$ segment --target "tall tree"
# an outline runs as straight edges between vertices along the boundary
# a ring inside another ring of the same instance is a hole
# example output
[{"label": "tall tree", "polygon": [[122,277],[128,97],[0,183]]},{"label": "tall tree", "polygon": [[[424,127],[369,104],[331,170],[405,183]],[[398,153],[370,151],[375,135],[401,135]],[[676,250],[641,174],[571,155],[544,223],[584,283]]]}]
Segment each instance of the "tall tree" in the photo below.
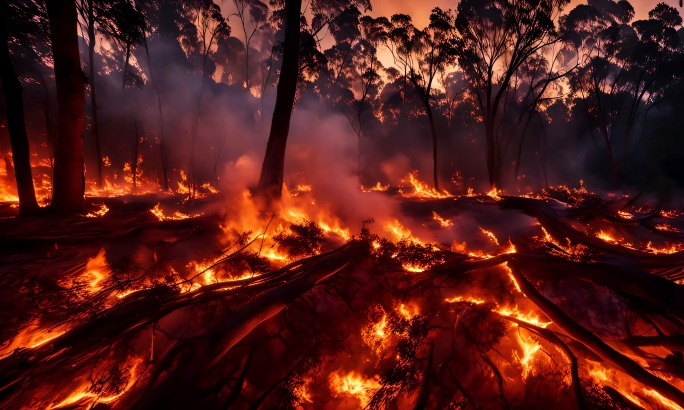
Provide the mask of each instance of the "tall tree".
[{"label": "tall tree", "polygon": [[36,199],[31,170],[29,142],[25,127],[24,106],[21,84],[10,55],[9,44],[9,38],[7,26],[7,15],[4,4],[0,4],[0,76],[5,94],[7,123],[12,151],[13,164],[19,199],[19,215],[24,216],[33,214],[38,211],[39,207]]},{"label": "tall tree", "polygon": [[453,64],[456,59],[456,43],[453,13],[449,10],[445,11],[439,8],[434,8],[431,13],[429,26],[422,30],[416,29],[411,22],[410,16],[404,15],[392,15],[391,23],[386,34],[386,41],[398,68],[405,73],[405,80],[412,85],[422,104],[429,124],[433,150],[433,181],[435,189],[440,190],[438,164],[438,138],[433,107],[435,80],[438,74],[444,71],[446,67]]},{"label": "tall tree", "polygon": [[[312,1],[311,8],[314,15],[311,27],[306,36],[302,36],[301,27],[301,0],[285,0],[284,4],[285,8],[283,57],[277,89],[276,102],[268,142],[257,189],[257,193],[268,200],[279,199],[281,195],[283,181],[285,153],[292,111],[294,106],[300,69],[300,42],[301,38],[316,39],[321,30],[337,19],[348,9],[355,6],[365,9],[370,9],[370,0],[342,0],[334,1],[324,0]],[[308,48],[305,43],[304,50]]]},{"label": "tall tree", "polygon": [[555,25],[556,20],[570,0],[464,0],[459,3],[455,25],[459,34],[457,46],[459,62],[472,87],[476,91],[485,129],[487,169],[491,186],[500,188],[502,184],[502,170],[505,153],[504,142],[500,140],[498,130],[500,116],[505,94],[515,74],[526,60],[545,48],[558,42],[560,37]]},{"label": "tall tree", "polygon": [[46,0],[57,90],[58,112],[58,124],[53,181],[53,194],[50,208],[56,213],[74,213],[83,211],[84,185],[83,140],[85,79],[80,64],[77,28],[77,10],[75,1]]},{"label": "tall tree", "polygon": [[295,99],[299,69],[300,17],[302,0],[285,0],[285,38],[283,46],[283,59],[277,89],[276,100],[266,152],[260,176],[259,184],[257,189],[259,193],[269,199],[281,197],[283,179],[285,152],[291,117]]}]

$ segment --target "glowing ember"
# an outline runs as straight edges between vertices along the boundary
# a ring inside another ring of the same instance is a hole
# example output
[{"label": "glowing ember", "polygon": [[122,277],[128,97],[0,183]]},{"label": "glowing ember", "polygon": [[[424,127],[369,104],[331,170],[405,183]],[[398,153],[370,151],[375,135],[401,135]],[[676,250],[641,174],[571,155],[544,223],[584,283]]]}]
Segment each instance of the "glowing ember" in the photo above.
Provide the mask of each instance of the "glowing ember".
[{"label": "glowing ember", "polygon": [[470,297],[460,296],[453,296],[455,297],[445,299],[445,302],[450,303],[466,302],[479,305],[482,304],[486,303],[486,301],[482,299]]},{"label": "glowing ember", "polygon": [[545,328],[552,324],[552,322],[543,322],[538,316],[531,312],[521,312],[517,306],[511,307],[506,307],[495,309],[494,311],[499,314],[505,316],[512,317],[521,321],[540,327]]},{"label": "glowing ember", "polygon": [[388,185],[383,185],[379,182],[377,182],[374,186],[370,187],[366,187],[362,185],[361,186],[361,190],[364,192],[383,192],[388,190],[390,186]]},{"label": "glowing ember", "polygon": [[159,221],[177,220],[181,220],[188,219],[196,217],[201,216],[201,214],[195,214],[193,215],[185,214],[179,211],[175,211],[172,215],[165,215],[164,211],[161,208],[160,203],[157,203],[154,208],[149,211],[160,220]]},{"label": "glowing ember", "polygon": [[330,374],[329,381],[330,387],[334,397],[347,396],[352,397],[358,400],[361,408],[366,407],[373,395],[381,386],[376,378],[367,378],[353,371],[345,374],[340,371]]},{"label": "glowing ember", "polygon": [[100,204],[100,209],[89,213],[84,216],[88,217],[93,218],[104,216],[109,210],[109,208],[104,204]]},{"label": "glowing ember", "polygon": [[145,359],[139,357],[132,360],[128,368],[127,383],[118,393],[109,395],[102,395],[89,391],[90,387],[90,383],[85,384],[71,394],[65,399],[60,402],[49,407],[49,409],[70,408],[78,403],[88,402],[90,406],[85,406],[88,408],[93,407],[95,404],[100,403],[108,404],[114,402],[126,393],[137,382],[139,370]]},{"label": "glowing ember", "polygon": [[433,214],[433,218],[442,228],[446,228],[452,226],[453,226],[453,224],[451,220],[442,218],[437,212],[433,211],[432,216]]},{"label": "glowing ember", "polygon": [[493,232],[480,228],[481,232],[491,240],[495,245],[499,246],[499,242],[497,238]]},{"label": "glowing ember", "polygon": [[105,256],[105,250],[103,247],[94,258],[88,259],[84,272],[80,277],[87,282],[91,292],[95,292],[101,289],[101,282],[105,280],[109,274],[110,268]]}]

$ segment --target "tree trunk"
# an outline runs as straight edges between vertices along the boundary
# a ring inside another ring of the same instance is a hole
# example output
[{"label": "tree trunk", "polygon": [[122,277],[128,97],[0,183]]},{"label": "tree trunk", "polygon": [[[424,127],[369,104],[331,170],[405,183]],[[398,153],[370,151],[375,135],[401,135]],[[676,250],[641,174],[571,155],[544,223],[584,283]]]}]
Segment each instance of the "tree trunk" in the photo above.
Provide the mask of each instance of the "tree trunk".
[{"label": "tree trunk", "polygon": [[493,188],[501,188],[501,175],[500,162],[498,158],[499,154],[499,148],[496,142],[495,135],[494,122],[495,120],[492,114],[487,113],[485,119],[486,147],[487,167],[490,185]]},{"label": "tree trunk", "polygon": [[4,9],[0,6],[0,75],[5,93],[7,124],[12,150],[13,165],[15,173],[19,200],[19,215],[23,216],[35,213],[39,208],[35,195],[30,160],[29,142],[25,126],[22,87],[11,59],[8,44],[8,36],[5,21]]},{"label": "tree trunk", "polygon": [[84,107],[84,77],[80,64],[77,29],[77,14],[75,1],[46,0],[47,11],[49,20],[57,92],[58,110],[58,124],[53,181],[53,197],[50,206],[53,211],[59,213],[74,213],[83,211],[84,181],[83,141]]},{"label": "tree trunk", "polygon": [[429,122],[433,146],[433,170],[434,186],[437,191],[440,191],[439,181],[438,174],[438,147],[437,134],[432,111],[429,100],[424,101],[427,115]]},{"label": "tree trunk", "polygon": [[95,144],[96,152],[98,184],[99,188],[103,186],[103,162],[100,138],[99,139],[97,112],[97,105],[95,79],[94,55],[95,53],[95,41],[96,41],[94,25],[95,25],[94,19],[93,0],[90,0],[88,4],[88,27],[89,49],[89,67],[91,107],[92,111],[92,123],[91,134]]},{"label": "tree trunk", "polygon": [[257,190],[258,194],[268,200],[279,199],[282,191],[285,153],[291,118],[296,92],[299,68],[300,15],[302,0],[286,0],[285,5],[286,10],[284,55],[278,83],[276,101],[268,143]]}]

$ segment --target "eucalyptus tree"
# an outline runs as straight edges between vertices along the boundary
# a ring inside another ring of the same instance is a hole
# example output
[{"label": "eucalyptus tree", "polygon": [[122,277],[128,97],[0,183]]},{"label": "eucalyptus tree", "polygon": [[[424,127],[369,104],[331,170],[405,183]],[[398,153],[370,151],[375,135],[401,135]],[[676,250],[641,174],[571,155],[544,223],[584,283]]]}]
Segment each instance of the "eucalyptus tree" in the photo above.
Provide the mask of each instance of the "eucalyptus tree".
[{"label": "eucalyptus tree", "polygon": [[459,64],[477,97],[484,124],[486,145],[486,160],[490,186],[501,187],[505,148],[508,143],[506,133],[499,133],[501,111],[505,104],[505,95],[518,71],[528,59],[559,42],[561,38],[555,23],[569,0],[464,0],[459,3],[455,24],[458,34],[456,47]]},{"label": "eucalyptus tree", "polygon": [[276,100],[269,137],[259,180],[257,191],[267,202],[281,197],[283,179],[285,154],[291,118],[296,96],[297,86],[300,71],[301,55],[300,51],[302,39],[315,38],[327,26],[341,15],[350,7],[357,7],[363,10],[370,9],[370,0],[312,0],[309,4],[314,16],[309,30],[302,35],[302,0],[285,0],[277,4],[284,6],[284,35],[282,63],[278,82]]}]

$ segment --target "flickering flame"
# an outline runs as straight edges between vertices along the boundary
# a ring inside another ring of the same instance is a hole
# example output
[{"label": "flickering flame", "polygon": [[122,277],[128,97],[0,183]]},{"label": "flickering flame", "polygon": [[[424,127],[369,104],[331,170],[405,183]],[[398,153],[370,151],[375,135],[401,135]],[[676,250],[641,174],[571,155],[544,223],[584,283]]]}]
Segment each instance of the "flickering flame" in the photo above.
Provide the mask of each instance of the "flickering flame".
[{"label": "flickering flame", "polygon": [[95,211],[89,213],[85,215],[87,217],[94,218],[103,216],[108,213],[109,209],[105,204],[101,204],[99,209]]},{"label": "flickering flame", "polygon": [[491,240],[494,244],[498,246],[500,245],[498,240],[494,233],[490,231],[484,229],[480,227],[481,232]]},{"label": "flickering flame", "polygon": [[51,329],[46,329],[40,326],[37,320],[33,320],[14,337],[9,344],[0,347],[0,359],[10,354],[19,348],[36,348],[43,345],[65,333],[67,329],[66,327],[62,327]]},{"label": "flickering flame", "polygon": [[79,387],[76,391],[72,392],[69,396],[57,404],[52,405],[47,409],[57,409],[71,406],[82,401],[88,401],[89,405],[85,408],[90,408],[98,403],[110,404],[116,401],[132,388],[138,379],[139,369],[144,361],[142,357],[131,359],[131,364],[128,370],[129,372],[126,385],[118,393],[105,396],[94,393],[89,390],[91,383],[86,383]]},{"label": "flickering flame", "polygon": [[364,192],[383,192],[388,190],[390,186],[388,185],[383,185],[378,181],[374,186],[370,187],[366,187],[362,185],[361,186],[361,190]]},{"label": "flickering flame", "polygon": [[661,223],[663,224],[656,224],[655,227],[657,230],[669,232],[679,232],[679,229],[672,226],[666,223]]},{"label": "flickering flame", "polygon": [[401,180],[402,185],[399,191],[402,196],[409,198],[436,199],[454,197],[448,192],[443,190],[439,191],[431,187],[418,179],[418,171],[411,171],[407,177]]},{"label": "flickering flame", "polygon": [[502,199],[499,194],[503,191],[498,190],[494,185],[486,194],[485,194],[496,201],[500,201]]},{"label": "flickering flame", "polygon": [[532,312],[521,312],[517,306],[510,307],[504,307],[495,309],[494,311],[499,314],[503,316],[508,316],[527,323],[540,327],[545,328],[552,324],[552,322],[546,322],[542,321],[539,317]]},{"label": "flickering flame", "polygon": [[661,247],[656,247],[649,241],[646,245],[646,250],[652,253],[657,254],[671,254],[679,252],[684,250],[684,246],[680,244],[675,243],[671,244],[665,243],[665,246]]},{"label": "flickering flame", "polygon": [[518,331],[517,336],[518,342],[521,349],[521,354],[515,354],[523,369],[523,378],[527,378],[530,372],[533,368],[533,362],[536,355],[541,349],[541,345],[531,336],[525,335],[523,331]]},{"label": "flickering flame", "polygon": [[353,371],[346,373],[339,371],[331,374],[329,378],[330,387],[334,397],[349,396],[358,400],[361,408],[366,407],[370,401],[374,393],[381,387],[377,377],[373,378],[367,378]]},{"label": "flickering flame", "polygon": [[105,256],[105,250],[103,247],[95,257],[89,259],[81,276],[81,278],[87,282],[91,292],[95,292],[101,290],[101,284],[108,276],[110,269]]},{"label": "flickering flame", "polygon": [[410,320],[420,314],[420,308],[415,304],[407,304],[401,303],[396,310],[402,316],[406,319]]},{"label": "flickering flame", "polygon": [[433,214],[433,218],[442,228],[446,228],[452,226],[453,226],[453,224],[451,220],[442,218],[437,212],[433,211],[432,216]]},{"label": "flickering flame", "polygon": [[464,296],[453,296],[455,297],[445,299],[445,302],[450,303],[466,302],[479,305],[482,304],[486,303],[486,301],[482,299]]},{"label": "flickering flame", "polygon": [[157,203],[150,211],[153,215],[157,217],[160,221],[177,220],[181,220],[194,218],[202,215],[200,214],[192,214],[194,215],[185,214],[177,210],[171,215],[165,215],[164,211],[161,208],[160,203]]},{"label": "flickering flame", "polygon": [[596,235],[596,237],[606,242],[614,244],[618,244],[618,242],[612,235],[601,230]]}]

